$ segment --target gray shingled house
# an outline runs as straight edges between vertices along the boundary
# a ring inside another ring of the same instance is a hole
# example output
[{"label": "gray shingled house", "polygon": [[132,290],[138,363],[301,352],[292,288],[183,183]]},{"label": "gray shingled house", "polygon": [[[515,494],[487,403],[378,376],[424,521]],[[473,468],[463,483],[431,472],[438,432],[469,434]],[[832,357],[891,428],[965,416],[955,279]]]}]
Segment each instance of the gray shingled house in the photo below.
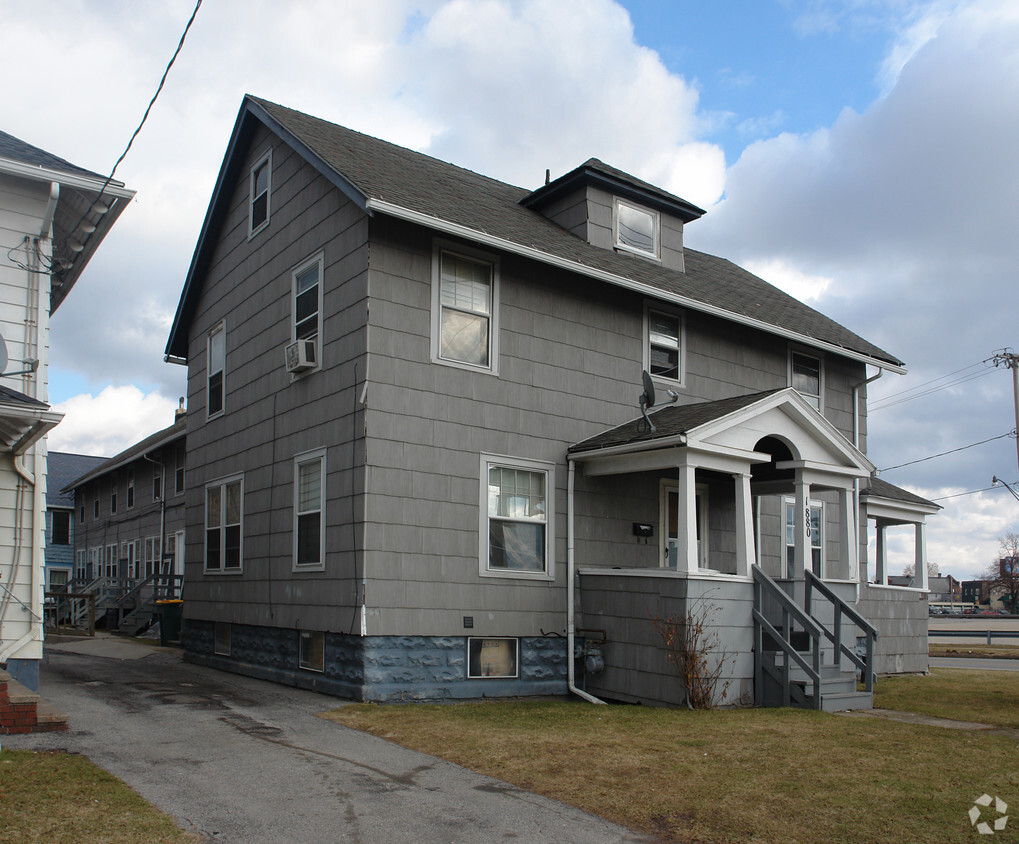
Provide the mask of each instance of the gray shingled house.
[{"label": "gray shingled house", "polygon": [[873,478],[866,448],[868,370],[904,372],[900,360],[730,262],[683,247],[683,228],[705,213],[693,204],[593,159],[531,192],[251,96],[243,101],[185,283],[166,349],[168,360],[188,365],[185,648],[196,662],[366,700],[462,698],[567,693],[669,705],[683,700],[652,619],[703,614],[717,637],[713,658],[726,654],[727,699],[837,708],[856,705],[854,676],[926,669],[926,592],[887,586],[883,544],[868,566],[867,524],[912,526],[922,558],[924,520],[937,506]]}]

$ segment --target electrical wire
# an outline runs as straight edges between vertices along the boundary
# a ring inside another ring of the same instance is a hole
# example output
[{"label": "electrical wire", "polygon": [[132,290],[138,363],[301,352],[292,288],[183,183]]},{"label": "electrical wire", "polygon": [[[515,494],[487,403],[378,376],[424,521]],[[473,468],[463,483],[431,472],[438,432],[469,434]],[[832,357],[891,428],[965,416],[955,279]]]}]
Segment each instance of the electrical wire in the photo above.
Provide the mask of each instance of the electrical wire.
[{"label": "electrical wire", "polygon": [[1015,438],[1017,435],[1016,429],[1005,434],[983,440],[969,445],[963,446],[944,452],[932,455],[905,463],[883,468],[878,471],[883,472],[912,465],[930,460],[951,454],[974,447],[990,442],[1007,437],[1011,437]]},{"label": "electrical wire", "polygon": [[[987,367],[981,371],[970,374],[941,385],[910,395],[906,395],[927,385],[921,385],[901,393],[879,399],[868,407],[868,413],[885,409],[953,387],[987,376],[996,370],[991,367]],[[951,373],[938,379],[934,379],[926,384],[934,384],[957,373]],[[968,367],[956,372],[962,372],[973,367]]]},{"label": "electrical wire", "polygon": [[[76,224],[68,231],[75,232],[99,202],[105,190],[112,181],[117,169],[129,152],[136,138],[145,124],[150,113],[165,84],[169,73],[182,49],[189,31],[204,0],[197,0],[196,5],[187,23],[176,48],[164,71],[157,88],[146,108],[142,118],[124,150],[116,161],[109,175],[105,180],[95,197],[86,209]],[[85,242],[92,237],[91,232]]]}]

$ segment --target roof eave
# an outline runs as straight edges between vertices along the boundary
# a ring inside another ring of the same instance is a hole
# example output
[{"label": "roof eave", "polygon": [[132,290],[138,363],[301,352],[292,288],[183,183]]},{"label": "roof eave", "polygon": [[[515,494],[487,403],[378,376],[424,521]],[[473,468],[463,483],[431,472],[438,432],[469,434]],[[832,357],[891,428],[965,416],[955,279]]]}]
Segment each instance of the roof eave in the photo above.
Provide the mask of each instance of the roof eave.
[{"label": "roof eave", "polygon": [[906,374],[906,369],[900,362],[878,358],[741,314],[737,313],[596,268],[531,247],[379,199],[368,199],[368,209],[459,237],[599,280],[689,309],[721,318],[802,344],[898,374]]}]

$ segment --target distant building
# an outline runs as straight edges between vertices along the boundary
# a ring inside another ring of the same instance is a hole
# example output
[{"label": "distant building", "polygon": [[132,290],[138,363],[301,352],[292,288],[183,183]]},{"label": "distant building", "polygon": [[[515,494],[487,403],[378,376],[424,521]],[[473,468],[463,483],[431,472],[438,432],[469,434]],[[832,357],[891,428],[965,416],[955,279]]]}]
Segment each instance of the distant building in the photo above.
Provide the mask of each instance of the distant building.
[{"label": "distant building", "polygon": [[45,561],[46,567],[46,590],[50,592],[64,590],[74,577],[74,539],[76,518],[73,491],[64,489],[73,480],[87,473],[104,462],[108,458],[97,456],[90,456],[61,452],[50,452],[48,456],[47,512]]}]

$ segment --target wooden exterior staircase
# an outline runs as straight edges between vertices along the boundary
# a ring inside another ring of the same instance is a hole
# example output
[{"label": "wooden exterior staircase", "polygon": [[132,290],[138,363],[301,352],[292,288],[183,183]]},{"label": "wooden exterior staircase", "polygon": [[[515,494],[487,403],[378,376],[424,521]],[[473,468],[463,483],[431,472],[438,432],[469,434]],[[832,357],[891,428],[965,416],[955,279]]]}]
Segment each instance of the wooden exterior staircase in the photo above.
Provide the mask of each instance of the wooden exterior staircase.
[{"label": "wooden exterior staircase", "polygon": [[5,670],[0,670],[0,735],[67,730],[67,716],[36,694],[30,691],[16,681]]},{"label": "wooden exterior staircase", "polygon": [[[873,708],[874,642],[877,637],[876,629],[811,571],[804,571],[804,607],[800,605],[755,564],[753,568],[754,585],[755,681],[755,701],[758,706],[793,706],[833,712],[852,709]],[[843,639],[843,620],[851,622],[863,635],[866,643],[864,657],[856,653],[854,636],[851,648]],[[831,606],[831,622],[822,622],[814,606],[815,599],[827,601]],[[857,691],[858,676],[863,680],[864,691]]]}]

